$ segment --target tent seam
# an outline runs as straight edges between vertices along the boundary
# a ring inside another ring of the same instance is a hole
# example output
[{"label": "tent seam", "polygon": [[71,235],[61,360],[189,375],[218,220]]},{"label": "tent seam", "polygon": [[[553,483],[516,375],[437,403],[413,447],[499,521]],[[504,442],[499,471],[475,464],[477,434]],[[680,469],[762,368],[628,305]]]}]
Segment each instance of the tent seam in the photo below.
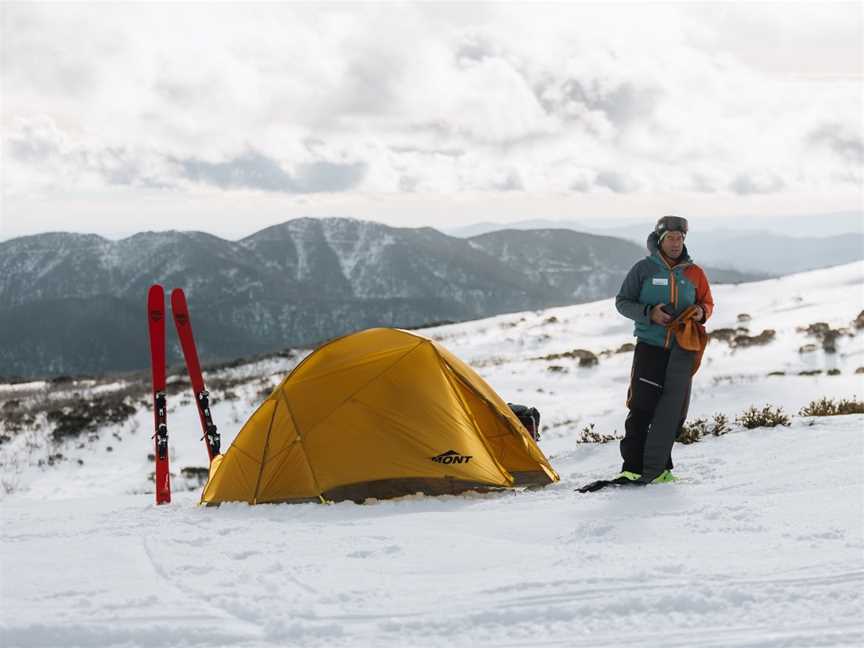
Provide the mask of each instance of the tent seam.
[{"label": "tent seam", "polygon": [[293,427],[304,458],[315,486],[318,491],[318,496],[320,500],[325,501],[323,495],[323,491],[313,469],[303,442],[303,435],[296,422],[293,411],[283,390],[280,388],[279,392],[281,400],[285,403]]},{"label": "tent seam", "polygon": [[257,498],[260,487],[261,476],[262,476],[267,451],[272,431],[273,423],[278,406],[278,400],[274,406],[269,425],[267,435],[261,457],[255,488],[253,495],[253,504],[257,504]]},{"label": "tent seam", "polygon": [[[417,343],[400,356],[380,372],[368,380],[352,392],[329,412],[326,417],[317,422],[308,432],[311,435],[314,430],[319,427],[337,411],[356,396],[362,390],[385,374],[402,361],[408,355],[414,351],[423,344],[427,340],[419,339]],[[287,398],[283,398],[287,405]]]},{"label": "tent seam", "polygon": [[[463,410],[471,422],[478,437],[492,460],[499,470],[512,484],[515,480],[510,472],[500,462],[491,448],[475,417],[456,386],[454,384],[450,374],[456,375],[454,371],[438,351],[437,347],[429,341],[436,356],[445,369],[444,373],[450,387],[456,396]],[[492,405],[490,404],[472,389],[476,396],[488,406]]]},{"label": "tent seam", "polygon": [[273,473],[266,483],[264,485],[262,489],[266,491],[279,474],[280,470],[285,464],[290,456],[292,447],[299,442],[299,437],[285,448],[285,453],[273,471]]}]

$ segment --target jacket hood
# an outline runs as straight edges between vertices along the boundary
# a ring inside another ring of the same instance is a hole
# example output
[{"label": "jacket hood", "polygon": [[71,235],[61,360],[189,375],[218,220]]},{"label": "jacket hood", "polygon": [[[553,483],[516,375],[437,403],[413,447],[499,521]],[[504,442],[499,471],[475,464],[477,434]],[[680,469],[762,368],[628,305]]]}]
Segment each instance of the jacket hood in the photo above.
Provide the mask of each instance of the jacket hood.
[{"label": "jacket hood", "polygon": [[[659,244],[657,232],[651,232],[648,237],[646,242],[646,246],[650,256],[657,257],[659,261],[662,259]],[[685,244],[683,247],[682,253],[678,260],[678,264],[685,263],[693,263]]]}]

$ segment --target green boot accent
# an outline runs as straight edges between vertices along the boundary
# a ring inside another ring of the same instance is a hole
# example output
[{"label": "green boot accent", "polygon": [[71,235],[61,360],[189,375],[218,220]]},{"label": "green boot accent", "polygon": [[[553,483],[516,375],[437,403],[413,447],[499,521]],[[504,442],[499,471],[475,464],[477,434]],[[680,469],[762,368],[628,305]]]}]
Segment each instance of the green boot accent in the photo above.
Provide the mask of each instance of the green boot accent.
[{"label": "green boot accent", "polygon": [[673,482],[678,481],[677,477],[673,475],[671,471],[667,469],[662,472],[659,476],[652,481],[652,483],[669,483]]},{"label": "green boot accent", "polygon": [[618,476],[618,478],[624,478],[630,481],[635,481],[639,480],[641,476],[640,474],[628,471],[622,471]]}]

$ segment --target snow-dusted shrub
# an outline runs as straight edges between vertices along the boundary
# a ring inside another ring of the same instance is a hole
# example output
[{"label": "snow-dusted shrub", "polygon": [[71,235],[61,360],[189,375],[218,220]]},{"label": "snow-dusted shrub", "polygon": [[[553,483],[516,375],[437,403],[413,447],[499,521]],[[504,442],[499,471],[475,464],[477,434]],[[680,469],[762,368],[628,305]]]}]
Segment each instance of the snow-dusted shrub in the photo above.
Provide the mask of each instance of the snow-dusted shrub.
[{"label": "snow-dusted shrub", "polygon": [[734,338],[736,334],[735,329],[729,328],[721,328],[712,330],[708,334],[709,338],[713,340],[723,341],[731,343]]},{"label": "snow-dusted shrub", "polygon": [[842,333],[838,330],[829,330],[824,335],[822,339],[822,344],[823,350],[827,353],[836,353],[836,340]]},{"label": "snow-dusted shrub", "polygon": [[181,476],[187,483],[187,487],[191,490],[205,485],[209,477],[209,468],[203,467],[190,466],[188,467],[183,467],[180,471]]},{"label": "snow-dusted shrub", "polygon": [[254,397],[254,402],[258,402],[268,398],[273,391],[274,387],[270,386],[266,386],[262,388],[261,387]]},{"label": "snow-dusted shrub", "polygon": [[52,435],[58,442],[65,437],[80,435],[83,431],[94,431],[103,425],[123,423],[136,412],[135,408],[129,404],[122,393],[114,393],[88,398],[71,398],[61,403],[52,404],[52,408],[47,413],[47,419],[53,426]]},{"label": "snow-dusted shrub", "polygon": [[716,413],[710,421],[703,417],[697,418],[684,424],[676,440],[683,444],[689,444],[697,442],[707,436],[720,436],[725,434],[730,431],[728,417],[721,413]]},{"label": "snow-dusted shrub", "polygon": [[790,417],[784,413],[782,407],[775,407],[771,405],[765,405],[761,410],[753,406],[750,407],[737,417],[736,421],[744,427],[750,429],[761,427],[789,426],[791,422]]},{"label": "snow-dusted shrub", "polygon": [[751,336],[744,334],[740,335],[736,335],[732,342],[732,346],[737,347],[745,347],[769,344],[775,337],[776,331],[772,329],[766,329],[756,336]]},{"label": "snow-dusted shrub", "polygon": [[595,431],[595,423],[591,423],[583,428],[577,440],[577,443],[599,443],[603,444],[617,439],[617,436],[604,434]]},{"label": "snow-dusted shrub", "polygon": [[799,411],[800,416],[829,416],[853,414],[860,414],[864,413],[864,402],[854,399],[840,399],[835,402],[834,399],[825,397],[813,401]]},{"label": "snow-dusted shrub", "polygon": [[[4,403],[0,409],[0,422],[3,428],[6,432],[17,433],[23,429],[32,426],[35,422],[35,414],[31,411],[31,407],[20,399],[10,399]],[[7,435],[0,435],[0,443],[11,440],[11,436]]]},{"label": "snow-dusted shrub", "polygon": [[824,334],[830,330],[830,325],[825,322],[815,322],[806,327],[798,327],[796,330],[805,334],[821,338]]},{"label": "snow-dusted shrub", "polygon": [[749,336],[749,330],[745,327],[739,327],[735,329],[729,328],[722,328],[713,330],[708,333],[709,338],[713,340],[726,341],[732,348],[741,347],[747,347],[768,344],[775,338],[776,331],[772,329],[765,329],[759,335],[753,336]]},{"label": "snow-dusted shrub", "polygon": [[582,349],[575,349],[567,352],[550,354],[537,359],[552,361],[550,360],[569,359],[578,359],[579,365],[581,367],[590,367],[598,364],[599,360],[596,354],[588,350]]}]

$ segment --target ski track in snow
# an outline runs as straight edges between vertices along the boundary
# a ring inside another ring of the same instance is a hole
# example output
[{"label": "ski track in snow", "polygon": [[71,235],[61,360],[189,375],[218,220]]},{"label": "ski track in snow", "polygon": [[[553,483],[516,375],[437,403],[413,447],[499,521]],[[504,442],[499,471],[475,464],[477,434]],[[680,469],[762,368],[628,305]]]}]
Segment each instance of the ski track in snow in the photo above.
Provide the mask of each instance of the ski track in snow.
[{"label": "ski track in snow", "polygon": [[[680,483],[585,494],[573,492],[580,484],[614,473],[619,466],[617,444],[575,444],[579,431],[590,421],[603,434],[622,429],[630,354],[604,355],[596,368],[579,369],[573,360],[540,361],[533,358],[574,349],[613,350],[630,339],[630,329],[606,302],[509,315],[427,331],[458,355],[471,361],[506,400],[537,405],[546,427],[541,445],[563,479],[546,489],[335,504],[197,507],[198,491],[175,490],[172,506],[155,507],[147,480],[152,412],[143,411],[83,452],[84,466],[71,462],[24,472],[21,492],[0,500],[0,645],[13,647],[96,646],[513,646],[802,647],[864,645],[864,415],[818,418],[794,417],[791,427],[741,429],[673,450]],[[810,338],[794,329],[820,320],[844,327],[864,308],[863,263],[773,281],[715,289],[719,307],[711,328],[736,325],[737,313],[749,312],[751,335],[772,327],[778,338],[766,347],[733,350],[715,341],[695,382],[691,417],[722,411],[733,417],[751,404],[779,403],[791,414],[815,398],[864,396],[858,366],[864,364],[864,334],[839,340],[837,354],[797,352]],[[194,407],[181,394],[168,399],[173,471],[206,461]],[[212,408],[227,446],[255,405],[258,384],[238,389],[241,403],[221,401]],[[840,376],[797,376],[799,370],[840,367]],[[294,359],[261,364],[269,371],[293,367]],[[567,371],[549,372],[548,364],[561,364]]]}]

